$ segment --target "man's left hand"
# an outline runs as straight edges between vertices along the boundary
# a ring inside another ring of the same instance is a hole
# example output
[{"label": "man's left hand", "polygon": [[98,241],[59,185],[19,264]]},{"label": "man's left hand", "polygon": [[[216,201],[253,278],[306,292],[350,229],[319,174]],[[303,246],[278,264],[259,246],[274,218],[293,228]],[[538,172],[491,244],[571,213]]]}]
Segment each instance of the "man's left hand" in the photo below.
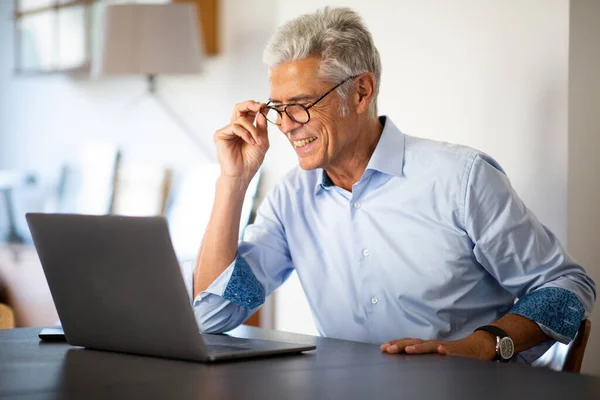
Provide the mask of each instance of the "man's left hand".
[{"label": "man's left hand", "polygon": [[381,350],[390,354],[404,353],[409,354],[420,354],[435,353],[443,355],[451,355],[486,360],[493,360],[495,357],[495,338],[486,332],[478,331],[465,338],[454,341],[446,341],[432,340],[426,341],[415,338],[407,338],[396,340],[392,340],[380,346]]}]

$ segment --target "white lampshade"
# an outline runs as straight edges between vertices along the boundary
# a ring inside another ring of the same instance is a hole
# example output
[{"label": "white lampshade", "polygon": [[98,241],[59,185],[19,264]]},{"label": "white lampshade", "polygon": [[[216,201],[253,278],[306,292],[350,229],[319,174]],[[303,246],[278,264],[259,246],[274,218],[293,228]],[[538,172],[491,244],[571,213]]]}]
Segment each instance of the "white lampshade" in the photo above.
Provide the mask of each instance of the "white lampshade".
[{"label": "white lampshade", "polygon": [[195,74],[200,72],[202,55],[198,29],[195,4],[177,3],[178,4],[132,4],[110,5],[106,7],[101,41],[98,54],[94,57],[93,76],[130,74],[163,75]]}]

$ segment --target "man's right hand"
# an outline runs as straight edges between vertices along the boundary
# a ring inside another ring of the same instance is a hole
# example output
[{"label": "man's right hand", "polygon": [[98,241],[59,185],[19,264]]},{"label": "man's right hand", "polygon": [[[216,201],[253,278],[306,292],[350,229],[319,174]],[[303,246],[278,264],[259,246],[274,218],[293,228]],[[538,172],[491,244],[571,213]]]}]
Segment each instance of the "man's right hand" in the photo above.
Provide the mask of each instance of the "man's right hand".
[{"label": "man's right hand", "polygon": [[259,111],[266,104],[253,101],[246,101],[235,106],[230,124],[215,132],[214,139],[217,149],[218,160],[221,168],[221,176],[238,182],[247,186],[261,165],[269,146],[266,118]]}]

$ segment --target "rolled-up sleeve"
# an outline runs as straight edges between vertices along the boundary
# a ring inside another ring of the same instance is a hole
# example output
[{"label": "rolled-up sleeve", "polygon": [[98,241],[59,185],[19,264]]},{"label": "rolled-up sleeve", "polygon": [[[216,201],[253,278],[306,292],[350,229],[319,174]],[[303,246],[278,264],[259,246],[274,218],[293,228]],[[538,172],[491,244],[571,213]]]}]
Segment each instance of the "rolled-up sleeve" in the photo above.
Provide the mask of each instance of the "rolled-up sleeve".
[{"label": "rolled-up sleeve", "polygon": [[508,291],[519,299],[510,312],[521,315],[535,321],[546,334],[553,339],[565,343],[574,339],[581,320],[590,314],[596,297],[595,283],[585,272],[584,268],[573,260],[550,230],[538,221],[517,195],[501,167],[492,159],[479,153],[474,158],[465,187],[465,227],[474,244],[474,254],[480,264]]},{"label": "rolled-up sleeve", "polygon": [[281,201],[281,195],[277,186],[258,208],[255,223],[247,227],[244,233],[244,240],[239,243],[237,257],[206,290],[198,294],[193,302],[193,308],[200,331],[207,333],[221,333],[233,329],[250,317],[264,302],[267,297],[288,278],[293,269],[282,221],[277,214]]}]

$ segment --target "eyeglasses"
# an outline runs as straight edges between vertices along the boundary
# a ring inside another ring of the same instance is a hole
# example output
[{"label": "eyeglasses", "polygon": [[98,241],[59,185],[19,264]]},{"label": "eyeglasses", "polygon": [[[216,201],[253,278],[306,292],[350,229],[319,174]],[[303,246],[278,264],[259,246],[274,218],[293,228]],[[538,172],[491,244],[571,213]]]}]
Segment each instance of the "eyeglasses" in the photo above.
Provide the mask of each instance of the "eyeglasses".
[{"label": "eyeglasses", "polygon": [[359,76],[358,74],[353,76],[349,77],[336,85],[311,104],[305,106],[305,105],[293,103],[293,104],[278,105],[276,106],[269,103],[260,110],[260,111],[270,123],[279,126],[282,124],[283,114],[284,113],[293,121],[299,124],[307,124],[310,120],[310,115],[309,110],[333,91],[343,84]]}]

